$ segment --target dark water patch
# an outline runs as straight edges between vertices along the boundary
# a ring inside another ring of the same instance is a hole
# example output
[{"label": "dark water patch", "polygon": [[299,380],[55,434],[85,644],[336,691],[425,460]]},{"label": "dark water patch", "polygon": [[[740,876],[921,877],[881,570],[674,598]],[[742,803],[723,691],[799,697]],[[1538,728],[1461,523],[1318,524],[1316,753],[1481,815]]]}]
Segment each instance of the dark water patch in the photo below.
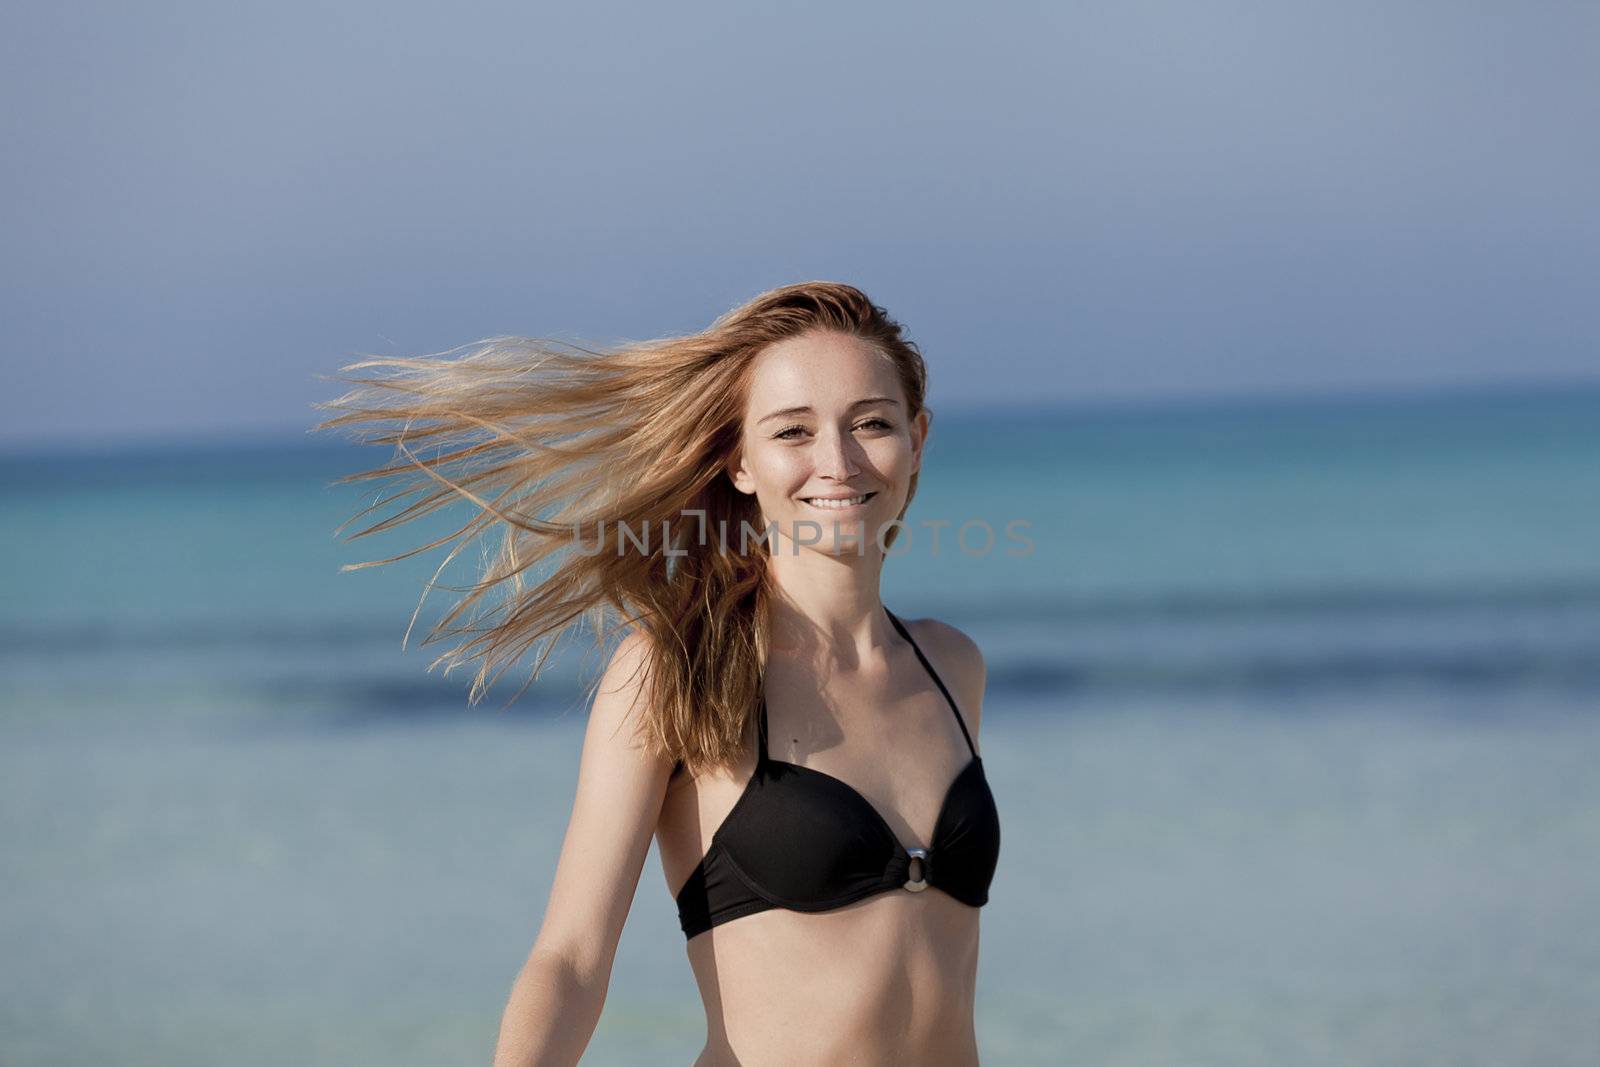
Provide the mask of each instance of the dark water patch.
[{"label": "dark water patch", "polygon": [[1295,700],[1320,695],[1412,687],[1441,692],[1492,693],[1539,692],[1600,696],[1600,645],[1589,649],[1557,652],[1523,648],[1397,651],[1392,653],[1353,650],[1270,655],[1218,655],[1199,662],[1155,658],[1139,659],[1125,657],[990,660],[987,691],[998,696],[1161,694],[1180,698],[1227,694]]},{"label": "dark water patch", "polygon": [[[1520,696],[1594,700],[1600,707],[1600,648],[1563,653],[1523,649],[1375,652],[1354,650],[1268,655],[1216,655],[1202,660],[1153,657],[992,657],[988,663],[987,701],[1023,707],[1049,707],[1040,701],[1156,697],[1175,703],[1224,697],[1292,706],[1305,702],[1422,692],[1444,698]],[[501,679],[476,705],[468,703],[469,680],[392,678],[380,676],[356,678],[279,678],[248,686],[249,703],[294,710],[296,718],[323,728],[363,728],[381,724],[442,723],[461,720],[542,721],[565,715],[586,715],[591,697],[584,685],[568,677],[546,676],[517,696],[523,677]]]},{"label": "dark water patch", "polygon": [[1446,613],[1467,610],[1600,608],[1600,578],[1579,577],[1548,582],[1477,586],[1419,587],[1345,585],[1259,591],[1206,590],[1078,596],[1013,594],[1000,597],[916,600],[917,612],[957,623],[1002,621],[1066,623],[1125,621],[1198,621],[1285,617],[1383,616],[1404,613]]},{"label": "dark water patch", "polygon": [[253,706],[285,709],[286,719],[328,730],[358,729],[381,725],[450,723],[456,721],[545,721],[573,708],[582,709],[583,701],[569,686],[536,684],[511,700],[523,680],[505,681],[491,688],[476,705],[469,702],[469,679],[376,677],[351,678],[279,678],[249,686],[246,695]]}]

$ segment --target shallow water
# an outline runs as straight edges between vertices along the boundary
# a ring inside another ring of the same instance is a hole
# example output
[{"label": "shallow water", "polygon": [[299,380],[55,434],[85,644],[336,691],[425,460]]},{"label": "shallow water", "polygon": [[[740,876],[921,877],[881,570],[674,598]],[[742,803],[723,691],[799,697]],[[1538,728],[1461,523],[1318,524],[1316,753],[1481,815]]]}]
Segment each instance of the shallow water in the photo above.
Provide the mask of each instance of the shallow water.
[{"label": "shallow water", "polygon": [[[1417,696],[1402,703],[1274,709],[1228,705],[1068,707],[997,704],[983,734],[984,757],[1004,820],[1004,852],[984,919],[978,1026],[986,1063],[1588,1063],[1599,1044],[1600,915],[1600,726],[1586,708],[1439,705]],[[369,723],[357,728],[280,727],[265,706],[223,725],[144,733],[127,722],[82,732],[7,726],[0,761],[7,895],[2,1028],[6,1063],[202,1064],[226,1048],[234,1064],[486,1062],[508,985],[536,931],[573,788],[580,720]],[[607,1006],[586,1063],[689,1063],[704,1029],[667,886],[652,853],[619,954]]]}]

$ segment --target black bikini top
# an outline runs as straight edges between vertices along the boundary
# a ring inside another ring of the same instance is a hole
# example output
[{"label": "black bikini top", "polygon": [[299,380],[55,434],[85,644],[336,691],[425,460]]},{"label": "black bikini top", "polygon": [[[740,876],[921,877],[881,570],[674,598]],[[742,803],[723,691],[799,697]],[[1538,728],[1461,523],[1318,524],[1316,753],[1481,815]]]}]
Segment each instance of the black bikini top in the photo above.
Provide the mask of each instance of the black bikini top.
[{"label": "black bikini top", "polygon": [[880,813],[850,785],[821,771],[767,757],[767,701],[760,702],[757,765],[741,796],[713,836],[709,849],[676,896],[681,926],[688,939],[726,921],[774,908],[815,913],[839,908],[871,895],[892,890],[921,891],[930,885],[971,906],[984,906],[998,859],[1000,836],[998,813],[976,749],[954,700],[902,623],[885,609],[896,630],[906,639],[954,712],[972,757],[947,790],[929,848],[904,848]]}]

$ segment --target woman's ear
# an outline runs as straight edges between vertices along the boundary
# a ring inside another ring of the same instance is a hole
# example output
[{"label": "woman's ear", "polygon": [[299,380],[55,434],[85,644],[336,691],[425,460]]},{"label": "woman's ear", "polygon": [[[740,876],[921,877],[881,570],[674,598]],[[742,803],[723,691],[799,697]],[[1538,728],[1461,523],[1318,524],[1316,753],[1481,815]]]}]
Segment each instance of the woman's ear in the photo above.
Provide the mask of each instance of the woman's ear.
[{"label": "woman's ear", "polygon": [[931,422],[931,414],[927,408],[923,408],[911,422],[910,433],[914,459],[913,464],[913,472],[920,472],[922,458]]},{"label": "woman's ear", "polygon": [[753,495],[755,491],[755,482],[744,462],[743,448],[735,449],[725,468],[730,480],[738,491],[746,495]]}]

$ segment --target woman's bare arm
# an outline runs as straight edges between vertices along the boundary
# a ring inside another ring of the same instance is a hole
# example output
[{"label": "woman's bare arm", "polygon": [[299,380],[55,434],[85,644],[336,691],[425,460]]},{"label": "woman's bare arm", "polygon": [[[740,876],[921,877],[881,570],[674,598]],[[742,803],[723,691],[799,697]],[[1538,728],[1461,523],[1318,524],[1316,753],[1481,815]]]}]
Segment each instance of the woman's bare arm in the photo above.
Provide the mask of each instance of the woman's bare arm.
[{"label": "woman's bare arm", "polygon": [[601,1015],[616,949],[657,823],[671,769],[670,762],[646,755],[635,732],[644,708],[646,640],[637,631],[624,638],[603,675],[586,728],[575,799],[543,920],[530,954],[515,981],[502,1017],[493,1067],[567,1067],[577,1064]]}]

